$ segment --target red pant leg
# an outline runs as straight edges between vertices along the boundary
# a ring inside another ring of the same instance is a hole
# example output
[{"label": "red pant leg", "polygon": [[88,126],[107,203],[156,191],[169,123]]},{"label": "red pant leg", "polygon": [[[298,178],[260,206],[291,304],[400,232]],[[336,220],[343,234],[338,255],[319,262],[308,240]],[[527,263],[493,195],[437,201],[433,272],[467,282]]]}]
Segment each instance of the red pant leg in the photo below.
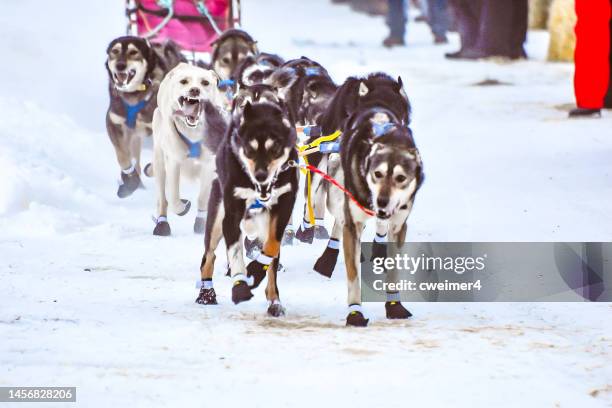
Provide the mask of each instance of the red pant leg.
[{"label": "red pant leg", "polygon": [[603,101],[606,94],[610,78],[610,64],[609,60],[610,46],[610,21],[612,13],[611,0],[576,0],[577,23],[576,28],[577,41],[575,55],[575,75],[574,82],[577,106],[581,108],[594,109],[602,109]]}]

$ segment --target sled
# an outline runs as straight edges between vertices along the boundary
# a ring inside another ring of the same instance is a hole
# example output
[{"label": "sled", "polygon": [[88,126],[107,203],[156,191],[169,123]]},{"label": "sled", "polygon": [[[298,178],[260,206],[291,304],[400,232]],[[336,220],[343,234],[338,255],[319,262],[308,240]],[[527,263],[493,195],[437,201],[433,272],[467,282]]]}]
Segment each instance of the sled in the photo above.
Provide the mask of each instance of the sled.
[{"label": "sled", "polygon": [[193,53],[209,53],[211,49],[211,43],[224,31],[231,28],[239,28],[241,19],[240,6],[240,0],[126,0],[126,14],[128,18],[127,34],[142,37],[155,42],[162,42],[169,39],[174,41],[185,51]]}]

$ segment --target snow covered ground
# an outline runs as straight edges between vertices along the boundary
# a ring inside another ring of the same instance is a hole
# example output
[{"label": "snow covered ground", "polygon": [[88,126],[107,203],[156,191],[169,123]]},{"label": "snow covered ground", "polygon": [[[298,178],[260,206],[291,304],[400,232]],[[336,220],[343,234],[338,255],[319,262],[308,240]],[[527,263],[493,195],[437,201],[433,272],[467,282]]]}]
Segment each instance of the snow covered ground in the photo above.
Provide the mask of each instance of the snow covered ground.
[{"label": "snow covered ground", "polygon": [[[105,44],[124,30],[122,0],[81,2],[24,0],[5,4],[0,20],[0,53],[3,57],[0,86],[0,386],[78,386],[78,407],[266,406],[335,406],[599,407],[612,405],[612,306],[608,304],[409,304],[414,317],[408,322],[387,322],[381,303],[364,305],[372,324],[365,331],[344,328],[346,286],[342,267],[327,281],[310,270],[324,243],[282,249],[286,270],[278,279],[287,316],[278,320],[266,317],[264,292],[259,288],[253,301],[235,307],[230,300],[230,281],[222,276],[223,256],[221,251],[215,283],[221,305],[207,308],[194,304],[202,239],[191,232],[192,217],[171,217],[172,238],[153,238],[154,189],[151,182],[127,201],[115,198],[117,172],[113,151],[103,128],[106,100]],[[378,46],[386,31],[383,20],[352,13],[347,6],[334,6],[326,0],[244,0],[244,25],[259,41],[260,48],[290,58],[306,55],[326,65],[339,83],[348,75],[381,70],[403,78],[414,107],[414,131],[425,163],[427,179],[410,220],[410,241],[610,241],[612,233],[611,111],[598,121],[567,121],[565,107],[572,102],[572,65],[544,63],[546,33],[530,33],[528,48],[530,62],[445,62],[443,52],[456,49],[459,40],[453,35],[449,46],[434,46],[424,24],[411,24],[408,47],[389,51]],[[489,87],[473,86],[484,79],[496,79],[508,85]]]}]

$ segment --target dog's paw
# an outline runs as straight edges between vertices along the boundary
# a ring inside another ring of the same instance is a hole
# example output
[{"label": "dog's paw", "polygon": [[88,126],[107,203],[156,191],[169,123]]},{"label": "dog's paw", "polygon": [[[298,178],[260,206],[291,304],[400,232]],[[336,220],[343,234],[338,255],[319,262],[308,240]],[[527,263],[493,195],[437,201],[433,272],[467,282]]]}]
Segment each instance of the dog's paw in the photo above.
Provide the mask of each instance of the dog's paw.
[{"label": "dog's paw", "polygon": [[[175,213],[179,216],[183,216],[186,215],[189,211],[191,206],[191,202],[189,200],[185,199],[181,199],[181,202],[183,206],[183,209]],[[180,209],[180,207],[176,209]]]},{"label": "dog's paw", "polygon": [[154,174],[153,167],[152,163],[148,163],[144,168],[143,172],[145,176],[150,177],[148,178],[154,177]]},{"label": "dog's paw", "polygon": [[339,253],[339,249],[331,248],[328,245],[323,253],[317,260],[315,264],[313,269],[320,274],[328,278],[331,278],[336,265]]},{"label": "dog's paw", "polygon": [[139,174],[135,169],[132,173],[128,174],[121,172],[121,184],[118,189],[117,194],[118,198],[125,198],[133,194],[133,192],[142,186]]},{"label": "dog's paw", "polygon": [[374,241],[372,247],[372,251],[370,259],[371,263],[374,259],[379,258],[386,258],[387,254],[387,247],[386,243],[382,242],[378,242]]},{"label": "dog's paw", "polygon": [[291,246],[293,245],[293,241],[295,237],[295,231],[292,229],[286,229],[283,236],[281,243],[282,246]]},{"label": "dog's paw", "polygon": [[295,237],[300,241],[304,243],[311,244],[313,243],[315,231],[315,228],[313,227],[304,228],[301,224],[297,232],[296,231]]},{"label": "dog's paw", "polygon": [[204,305],[217,305],[216,294],[214,288],[206,289],[202,287],[198,296],[195,301],[196,303]]},{"label": "dog's paw", "polygon": [[273,317],[277,317],[284,316],[285,314],[285,310],[280,301],[276,300],[275,300],[270,303],[270,304],[267,310],[268,315],[269,315]]},{"label": "dog's paw", "polygon": [[366,319],[360,311],[350,311],[346,319],[346,326],[361,327],[365,327],[368,325],[369,319]]},{"label": "dog's paw", "polygon": [[331,238],[330,237],[329,233],[327,230],[325,226],[321,225],[316,225],[314,228],[314,238],[322,240]]},{"label": "dog's paw", "polygon": [[252,260],[247,267],[247,277],[253,277],[253,284],[249,286],[252,289],[257,288],[266,276],[266,272],[269,266],[261,263],[256,260]]},{"label": "dog's paw", "polygon": [[250,300],[253,296],[250,289],[248,285],[245,281],[239,280],[233,284],[232,291],[232,300],[234,304],[237,304],[246,301]]},{"label": "dog's paw", "polygon": [[413,315],[405,308],[404,309],[403,305],[398,301],[385,302],[386,317],[389,319],[407,319]]},{"label": "dog's paw", "polygon": [[155,229],[154,227],[153,235],[160,236],[170,236],[171,234],[171,229],[169,223],[166,221],[158,221],[156,224]]},{"label": "dog's paw", "polygon": [[194,223],[194,233],[199,234],[204,234],[205,230],[206,221],[205,218],[197,217],[196,216]]}]

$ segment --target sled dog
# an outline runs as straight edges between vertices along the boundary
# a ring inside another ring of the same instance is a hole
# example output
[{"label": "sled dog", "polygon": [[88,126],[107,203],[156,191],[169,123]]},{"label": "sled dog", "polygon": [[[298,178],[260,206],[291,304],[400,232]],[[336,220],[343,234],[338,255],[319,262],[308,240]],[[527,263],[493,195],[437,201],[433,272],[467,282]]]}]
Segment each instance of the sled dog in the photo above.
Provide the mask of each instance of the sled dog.
[{"label": "sled dog", "polygon": [[242,30],[236,29],[230,29],[221,34],[212,44],[213,48],[211,60],[211,67],[223,81],[231,79],[231,75],[242,62],[246,58],[250,55],[258,55],[258,49],[256,43],[248,33]]},{"label": "sled dog", "polygon": [[172,42],[152,45],[147,41],[138,37],[126,36],[114,39],[107,47],[107,58],[105,63],[109,78],[109,86],[110,102],[106,117],[107,132],[115,150],[117,160],[121,170],[121,182],[117,194],[121,199],[129,196],[141,185],[140,174],[140,156],[143,135],[151,135],[151,124],[153,112],[157,105],[156,97],[159,84],[165,74],[183,59],[177,46]]},{"label": "sled dog", "polygon": [[[244,106],[234,115],[227,134],[218,152],[217,159],[218,178],[214,181],[209,203],[205,237],[205,250],[201,264],[201,274],[202,286],[196,302],[202,304],[216,304],[216,296],[212,283],[216,247],[223,236],[227,249],[227,256],[233,282],[232,301],[238,303],[249,300],[252,296],[251,289],[257,287],[267,274],[266,297],[268,301],[268,315],[279,316],[285,313],[280,301],[277,284],[281,239],[292,212],[298,187],[298,170],[290,164],[297,160],[295,128],[282,104],[264,100],[253,102],[246,100]],[[253,240],[258,239],[264,243],[261,254],[245,267],[243,255],[243,235]]]},{"label": "sled dog", "polygon": [[180,197],[180,182],[182,174],[199,182],[198,212],[194,224],[194,233],[204,233],[206,207],[212,182],[215,176],[215,154],[225,134],[230,117],[223,108],[223,96],[217,87],[219,79],[215,72],[185,63],[181,63],[166,75],[160,85],[157,100],[158,105],[153,116],[154,156],[152,166],[145,167],[145,173],[150,176],[155,175],[157,190],[157,217],[154,235],[169,236],[171,232],[167,217],[168,204],[173,212],[180,216],[187,214],[191,205],[190,201]]},{"label": "sled dog", "polygon": [[[387,108],[371,107],[357,111],[345,126],[340,145],[340,156],[334,154],[328,165],[330,175],[338,180],[360,204],[374,213],[377,221],[377,241],[384,239],[399,246],[404,243],[407,227],[406,221],[412,209],[416,194],[424,180],[423,166],[410,129],[396,113]],[[326,184],[327,194],[327,207],[335,219],[330,239],[327,247],[315,266],[321,272],[329,272],[330,276],[337,259],[341,236],[348,282],[348,298],[349,312],[345,324],[353,326],[366,326],[368,322],[361,310],[360,269],[360,247],[361,237],[366,221],[372,217],[361,209],[340,190]],[[387,293],[386,316],[391,319],[408,318],[412,314],[401,305],[399,293]],[[387,280],[391,282],[397,281],[397,273],[388,273]]]},{"label": "sled dog", "polygon": [[[362,109],[370,107],[383,107],[391,110],[402,124],[408,125],[410,118],[410,105],[401,77],[396,80],[383,73],[374,73],[362,78],[356,77],[349,77],[335,92],[331,100],[327,101],[325,110],[317,116],[316,123],[318,130],[306,143],[310,143],[320,135],[329,135],[339,130],[343,131],[345,123],[352,114]],[[313,195],[313,206],[317,224],[322,221],[325,205],[325,196],[321,177],[313,174],[311,188]],[[296,238],[302,242],[312,243],[314,238],[327,239],[327,234],[318,232],[319,227],[310,225],[305,207],[304,212],[304,218],[296,234]],[[308,156],[309,163],[326,172],[329,154],[315,153]]]}]

